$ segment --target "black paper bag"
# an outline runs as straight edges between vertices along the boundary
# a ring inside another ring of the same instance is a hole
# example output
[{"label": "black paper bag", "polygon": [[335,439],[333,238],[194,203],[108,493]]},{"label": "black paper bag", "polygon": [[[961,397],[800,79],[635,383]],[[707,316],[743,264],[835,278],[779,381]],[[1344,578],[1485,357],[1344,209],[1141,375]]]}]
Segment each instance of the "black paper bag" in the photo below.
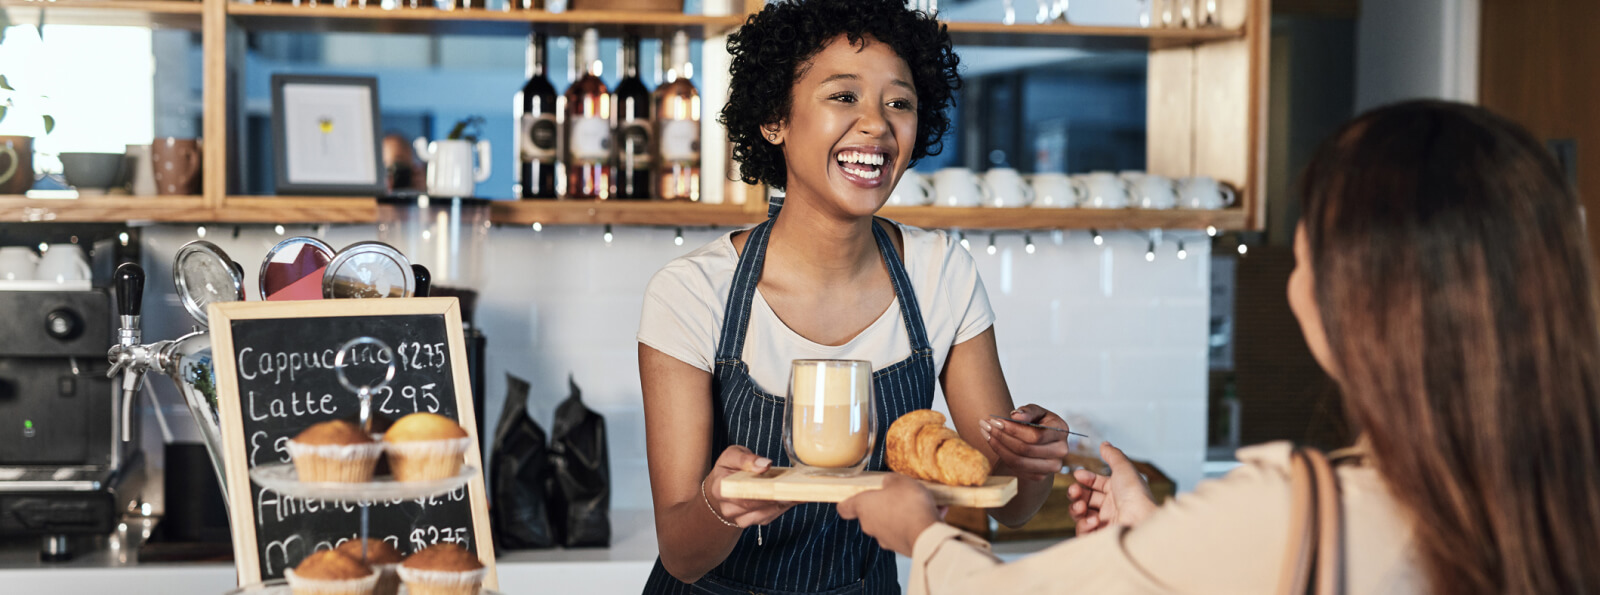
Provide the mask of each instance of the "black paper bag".
[{"label": "black paper bag", "polygon": [[565,537],[563,543],[568,547],[605,547],[609,545],[610,532],[609,519],[609,463],[605,422],[602,416],[587,408],[581,401],[581,392],[569,375],[570,396],[558,406],[553,424],[551,448],[551,460],[560,489],[553,490],[551,502],[552,522]]},{"label": "black paper bag", "polygon": [[554,481],[545,432],[527,414],[526,402],[530,391],[529,383],[507,373],[507,396],[495,434],[490,465],[492,473],[492,497],[491,515],[493,534],[499,547],[510,550],[554,547],[558,541],[551,528],[547,505],[547,494]]}]

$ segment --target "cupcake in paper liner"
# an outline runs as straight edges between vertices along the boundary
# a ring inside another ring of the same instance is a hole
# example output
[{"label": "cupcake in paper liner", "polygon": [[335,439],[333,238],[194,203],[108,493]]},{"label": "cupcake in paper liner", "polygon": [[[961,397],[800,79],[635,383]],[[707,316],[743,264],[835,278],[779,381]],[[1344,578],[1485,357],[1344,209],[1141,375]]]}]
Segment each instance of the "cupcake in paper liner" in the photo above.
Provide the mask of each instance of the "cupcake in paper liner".
[{"label": "cupcake in paper liner", "polygon": [[370,481],[379,458],[383,450],[383,445],[375,441],[354,424],[340,420],[315,424],[287,442],[287,449],[294,463],[298,479],[303,482],[332,482],[353,483]]},{"label": "cupcake in paper liner", "polygon": [[450,543],[440,543],[424,549],[407,558],[397,571],[407,590],[408,595],[478,595],[487,571],[477,557],[461,546]]},{"label": "cupcake in paper liner", "polygon": [[[397,595],[400,583],[397,570],[403,558],[399,551],[385,541],[372,539],[350,539],[339,545],[335,550],[348,556],[364,562],[371,566],[379,575],[373,595]],[[363,540],[366,546],[363,554]]]},{"label": "cupcake in paper liner", "polygon": [[471,439],[460,425],[449,418],[431,413],[414,413],[398,419],[383,436],[389,464],[394,477],[399,481],[429,481],[455,477],[464,463],[464,454],[471,445]]},{"label": "cupcake in paper liner", "polygon": [[367,565],[342,553],[330,550],[325,550],[311,554],[293,569],[286,571],[286,578],[293,595],[372,595],[380,575]]}]

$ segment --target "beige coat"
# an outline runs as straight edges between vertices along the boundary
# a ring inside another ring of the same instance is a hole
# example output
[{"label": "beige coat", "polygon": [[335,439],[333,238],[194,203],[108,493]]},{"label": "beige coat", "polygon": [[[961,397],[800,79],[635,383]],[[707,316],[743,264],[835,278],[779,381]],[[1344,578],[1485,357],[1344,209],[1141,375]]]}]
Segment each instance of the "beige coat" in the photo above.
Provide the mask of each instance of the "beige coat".
[{"label": "beige coat", "polygon": [[[1219,480],[1201,483],[1193,493],[1178,496],[1134,529],[1112,527],[1062,543],[1008,565],[991,555],[987,542],[940,522],[922,532],[914,546],[909,592],[913,595],[987,593],[1047,594],[1082,593],[1098,595],[1171,593],[1244,595],[1273,593],[1277,588],[1286,543],[1290,490],[1289,465],[1291,446],[1287,443],[1272,443],[1239,450],[1242,466]],[[1345,562],[1348,594],[1401,594],[1428,593],[1415,554],[1407,516],[1390,496],[1376,470],[1361,463],[1359,452],[1338,466],[1346,531]]]}]

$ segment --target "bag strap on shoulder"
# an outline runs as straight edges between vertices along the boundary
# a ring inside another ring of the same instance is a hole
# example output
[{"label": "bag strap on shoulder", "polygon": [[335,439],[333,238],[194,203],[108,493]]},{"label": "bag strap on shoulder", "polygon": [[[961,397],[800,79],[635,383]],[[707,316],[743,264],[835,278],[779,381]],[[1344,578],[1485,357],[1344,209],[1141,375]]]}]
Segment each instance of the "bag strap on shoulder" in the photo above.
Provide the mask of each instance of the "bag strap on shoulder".
[{"label": "bag strap on shoulder", "polygon": [[1278,591],[1282,595],[1342,595],[1344,591],[1343,542],[1343,528],[1341,502],[1338,480],[1326,456],[1315,448],[1301,447],[1292,452],[1290,469],[1291,483],[1291,496],[1288,533]]}]

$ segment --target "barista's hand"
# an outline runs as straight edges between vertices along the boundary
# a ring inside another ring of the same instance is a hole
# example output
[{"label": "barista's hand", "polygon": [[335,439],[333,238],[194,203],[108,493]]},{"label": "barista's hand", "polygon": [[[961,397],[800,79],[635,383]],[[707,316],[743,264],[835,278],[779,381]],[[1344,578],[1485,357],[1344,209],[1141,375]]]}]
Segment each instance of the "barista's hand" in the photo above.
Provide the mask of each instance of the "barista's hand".
[{"label": "barista's hand", "polygon": [[[988,443],[999,459],[996,474],[1014,475],[1024,480],[1035,481],[1048,480],[1061,470],[1068,448],[1066,433],[1040,429],[986,417],[979,424]],[[1029,404],[1012,411],[1010,416],[1013,420],[1038,424],[1068,430],[1068,424],[1057,415],[1037,405]]]},{"label": "barista's hand", "polygon": [[748,471],[759,474],[768,470],[772,464],[769,459],[757,455],[741,445],[731,445],[721,454],[704,482],[705,496],[721,517],[742,527],[768,524],[793,506],[793,502],[780,502],[721,498],[721,479],[740,471]]},{"label": "barista's hand", "polygon": [[863,532],[876,538],[881,547],[910,557],[916,540],[927,528],[941,519],[943,511],[936,507],[931,493],[919,482],[897,473],[890,473],[885,476],[881,489],[858,494],[840,503],[836,509],[845,520],[859,519]]},{"label": "barista's hand", "polygon": [[1111,468],[1111,476],[1103,476],[1085,469],[1074,470],[1073,476],[1077,483],[1067,489],[1072,502],[1070,510],[1076,524],[1078,535],[1084,535],[1112,525],[1135,526],[1154,513],[1157,508],[1146,481],[1120,449],[1105,441],[1100,448],[1101,457]]}]

